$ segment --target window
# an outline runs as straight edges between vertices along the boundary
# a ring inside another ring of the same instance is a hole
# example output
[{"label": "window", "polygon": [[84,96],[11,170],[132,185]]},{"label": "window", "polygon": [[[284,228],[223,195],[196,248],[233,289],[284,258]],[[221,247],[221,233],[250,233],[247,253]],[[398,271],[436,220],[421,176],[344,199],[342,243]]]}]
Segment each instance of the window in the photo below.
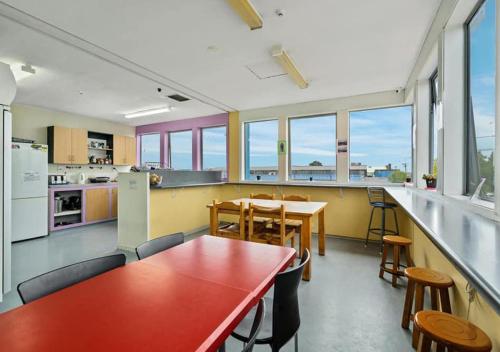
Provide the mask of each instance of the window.
[{"label": "window", "polygon": [[429,127],[429,174],[437,176],[438,166],[438,130],[440,126],[439,120],[438,99],[437,95],[439,83],[438,80],[438,74],[437,69],[429,80],[430,86],[430,104]]},{"label": "window", "polygon": [[398,183],[405,182],[407,177],[411,177],[412,157],[412,106],[403,106],[401,107],[385,108],[351,112],[350,117],[350,181],[356,181]]},{"label": "window", "polygon": [[226,126],[219,127],[202,128],[202,170],[211,170],[222,171],[222,177],[227,179],[227,129]]},{"label": "window", "polygon": [[250,122],[244,124],[245,146],[245,180],[263,180],[272,181],[278,179],[278,152],[277,148],[278,134],[278,120],[270,120],[266,121]]},{"label": "window", "polygon": [[485,0],[480,6],[467,23],[466,29],[467,33],[467,113],[466,117],[467,135],[467,173],[466,191],[469,196],[478,192],[480,198],[489,201],[494,201],[494,168],[495,128],[495,99],[496,89],[495,85],[496,73],[496,45],[495,0]]},{"label": "window", "polygon": [[329,115],[295,118],[289,119],[289,141],[290,157],[289,161],[290,165],[289,169],[290,171],[289,178],[295,180],[336,180],[336,114]]},{"label": "window", "polygon": [[154,134],[147,134],[140,136],[140,145],[141,147],[140,152],[140,156],[141,166],[160,168],[160,136],[159,132]]},{"label": "window", "polygon": [[178,170],[192,170],[192,132],[190,129],[189,131],[175,132],[169,132],[169,164],[171,169]]}]

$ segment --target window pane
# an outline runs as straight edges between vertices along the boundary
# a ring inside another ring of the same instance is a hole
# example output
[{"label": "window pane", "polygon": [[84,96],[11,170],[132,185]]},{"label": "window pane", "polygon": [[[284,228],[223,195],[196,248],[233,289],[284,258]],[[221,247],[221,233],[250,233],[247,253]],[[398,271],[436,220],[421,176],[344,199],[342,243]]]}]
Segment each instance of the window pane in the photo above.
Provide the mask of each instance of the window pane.
[{"label": "window pane", "polygon": [[211,170],[222,171],[222,177],[227,179],[227,174],[226,170],[227,166],[227,150],[226,145],[227,141],[226,130],[226,126],[219,127],[207,128],[202,129],[202,166],[203,170]]},{"label": "window pane", "polygon": [[336,115],[326,115],[324,116],[297,118],[293,118],[289,120],[290,140],[290,171],[289,178],[296,180],[327,180],[336,180]]},{"label": "window pane", "polygon": [[438,80],[438,76],[437,71],[430,79],[431,96],[430,117],[430,145],[429,174],[437,176],[438,170],[438,130],[440,125],[439,120],[439,112],[437,98],[437,92],[439,84]]},{"label": "window pane", "polygon": [[177,132],[173,132],[169,133],[170,157],[170,167],[175,170],[192,170],[192,132],[190,129],[189,131]]},{"label": "window pane", "polygon": [[469,194],[473,194],[484,179],[484,183],[479,194],[482,199],[494,201],[494,168],[493,157],[495,145],[495,95],[496,57],[495,0],[487,0],[473,17],[468,26],[469,53],[468,68],[469,90],[468,127],[467,180],[467,190]]},{"label": "window pane", "polygon": [[141,150],[141,156],[140,154],[141,165],[144,166],[159,168],[160,166],[160,134],[148,134],[140,136]]},{"label": "window pane", "polygon": [[350,181],[400,183],[405,182],[406,177],[411,177],[412,157],[411,129],[412,123],[412,107],[408,106],[389,108],[350,112]]},{"label": "window pane", "polygon": [[277,152],[278,130],[278,120],[264,121],[245,123],[245,180],[278,180],[278,157]]}]

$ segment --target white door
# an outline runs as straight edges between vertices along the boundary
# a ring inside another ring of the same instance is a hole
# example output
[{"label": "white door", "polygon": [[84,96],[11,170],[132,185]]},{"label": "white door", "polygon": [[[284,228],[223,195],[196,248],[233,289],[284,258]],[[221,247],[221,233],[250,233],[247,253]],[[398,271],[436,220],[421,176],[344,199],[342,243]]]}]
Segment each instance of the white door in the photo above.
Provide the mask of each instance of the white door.
[{"label": "white door", "polygon": [[12,143],[12,199],[47,197],[48,189],[48,156],[47,147],[43,145],[35,145],[24,143]]}]

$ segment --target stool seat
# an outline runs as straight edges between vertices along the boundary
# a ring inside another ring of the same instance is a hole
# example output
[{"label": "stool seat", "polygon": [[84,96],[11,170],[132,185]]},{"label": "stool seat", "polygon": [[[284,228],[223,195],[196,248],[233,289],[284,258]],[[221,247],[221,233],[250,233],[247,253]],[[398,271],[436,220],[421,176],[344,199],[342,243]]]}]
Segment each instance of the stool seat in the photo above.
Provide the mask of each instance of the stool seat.
[{"label": "stool seat", "polygon": [[431,340],[457,351],[470,352],[468,351],[485,352],[491,351],[492,347],[491,339],[479,328],[468,321],[450,314],[436,311],[421,311],[416,313],[414,321],[423,335]]},{"label": "stool seat", "polygon": [[404,270],[405,275],[410,279],[425,286],[429,286],[439,288],[446,288],[450,287],[454,285],[452,278],[446,274],[432,270],[427,268],[417,267],[411,267]]},{"label": "stool seat", "polygon": [[374,207],[381,208],[396,208],[397,206],[397,204],[388,202],[370,202],[370,205]]},{"label": "stool seat", "polygon": [[407,246],[412,244],[412,241],[409,239],[405,237],[392,235],[387,235],[383,237],[383,241],[386,243],[394,245]]}]

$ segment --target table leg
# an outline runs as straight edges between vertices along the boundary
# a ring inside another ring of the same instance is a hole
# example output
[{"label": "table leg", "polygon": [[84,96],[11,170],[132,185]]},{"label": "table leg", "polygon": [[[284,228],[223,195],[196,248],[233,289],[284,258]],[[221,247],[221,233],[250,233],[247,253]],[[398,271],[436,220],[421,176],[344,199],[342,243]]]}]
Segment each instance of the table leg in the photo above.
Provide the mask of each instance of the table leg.
[{"label": "table leg", "polygon": [[[305,217],[302,219],[301,236],[302,246],[305,250],[306,247],[311,253],[311,246],[312,228],[311,217]],[[308,264],[305,266],[303,274],[303,280],[309,281],[311,278],[311,270],[312,254]]]},{"label": "table leg", "polygon": [[214,206],[208,209],[210,209],[210,235],[216,235],[216,219]]},{"label": "table leg", "polygon": [[324,209],[322,209],[318,214],[318,231],[319,229],[318,237],[319,255],[324,256],[325,254],[325,238],[324,213]]}]

